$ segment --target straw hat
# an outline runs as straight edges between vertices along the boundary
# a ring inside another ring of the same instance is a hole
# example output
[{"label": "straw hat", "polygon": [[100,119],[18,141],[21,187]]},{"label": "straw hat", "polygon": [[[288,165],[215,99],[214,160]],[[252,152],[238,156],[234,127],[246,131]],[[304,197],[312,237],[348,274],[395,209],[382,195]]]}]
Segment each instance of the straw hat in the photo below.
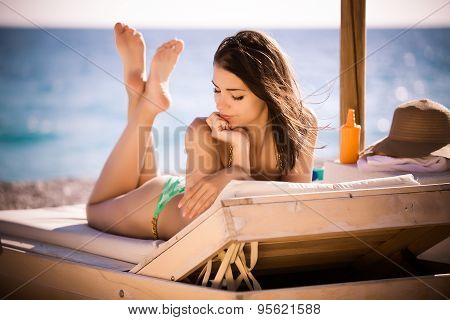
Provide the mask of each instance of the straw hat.
[{"label": "straw hat", "polygon": [[428,99],[420,99],[406,102],[398,106],[395,110],[390,131],[388,136],[376,142],[364,150],[360,152],[360,156],[377,154],[400,158],[413,158],[431,155],[442,156],[450,159],[450,111],[444,106],[438,103]]}]

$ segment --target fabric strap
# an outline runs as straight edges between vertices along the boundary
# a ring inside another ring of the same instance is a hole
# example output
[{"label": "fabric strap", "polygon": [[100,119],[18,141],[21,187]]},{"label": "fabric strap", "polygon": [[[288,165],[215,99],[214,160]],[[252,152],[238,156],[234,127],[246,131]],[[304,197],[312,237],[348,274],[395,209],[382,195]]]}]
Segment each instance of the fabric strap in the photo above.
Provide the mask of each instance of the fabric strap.
[{"label": "fabric strap", "polygon": [[171,176],[167,182],[166,182],[157,202],[155,211],[154,212],[154,219],[158,219],[160,213],[164,207],[170,200],[170,199],[179,194],[185,191],[185,177],[181,176],[175,177]]},{"label": "fabric strap", "polygon": [[[238,289],[242,281],[244,281],[249,290],[261,290],[261,286],[251,272],[256,264],[258,257],[258,242],[250,242],[250,264],[248,267],[246,263],[246,258],[243,250],[246,243],[232,243],[227,249],[220,252],[214,257],[208,260],[198,277],[196,283],[198,284],[203,275],[202,286],[207,286],[210,281],[211,283],[211,287],[218,288],[222,286],[226,286],[228,290],[234,291]],[[212,268],[212,262],[221,261],[221,263],[213,280],[210,279]],[[233,278],[232,264],[235,264],[240,273],[236,279]]]}]

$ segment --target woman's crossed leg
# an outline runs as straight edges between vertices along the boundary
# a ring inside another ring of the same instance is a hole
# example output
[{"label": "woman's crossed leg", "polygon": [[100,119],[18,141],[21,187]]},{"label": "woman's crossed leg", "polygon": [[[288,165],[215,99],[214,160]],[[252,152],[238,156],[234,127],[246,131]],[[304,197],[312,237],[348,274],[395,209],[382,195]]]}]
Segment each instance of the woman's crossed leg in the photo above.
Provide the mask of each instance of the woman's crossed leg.
[{"label": "woman's crossed leg", "polygon": [[[151,132],[155,118],[159,113],[167,110],[171,102],[168,88],[170,75],[183,49],[183,42],[175,39],[167,42],[158,48],[152,60],[150,74],[145,83],[145,44],[141,34],[134,29],[117,23],[115,29],[117,46],[124,65],[124,77],[129,99],[128,112],[128,123],[108,158],[104,166],[91,194],[86,207],[89,225],[95,228],[112,233],[141,238],[153,238],[151,219],[162,190],[169,176],[160,176],[157,169]],[[189,219],[183,218],[176,204],[182,195],[173,197],[161,212],[161,218],[158,222],[158,231],[160,239],[167,239],[190,222]],[[141,132],[147,132],[143,140]],[[142,174],[144,167],[145,175]]]}]

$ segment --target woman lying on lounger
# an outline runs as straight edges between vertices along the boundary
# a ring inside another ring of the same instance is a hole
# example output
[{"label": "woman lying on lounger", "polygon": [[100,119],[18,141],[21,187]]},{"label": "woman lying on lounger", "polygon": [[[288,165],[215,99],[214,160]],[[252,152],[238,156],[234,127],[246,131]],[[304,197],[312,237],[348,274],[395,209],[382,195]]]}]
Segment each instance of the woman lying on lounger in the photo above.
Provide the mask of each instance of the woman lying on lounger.
[{"label": "woman lying on lounger", "polygon": [[[169,78],[183,49],[183,42],[176,39],[166,42],[157,49],[151,63],[150,73],[147,80],[145,62],[145,44],[141,33],[118,22],[115,26],[116,45],[124,66],[125,83],[129,99],[128,110],[128,123],[106,162],[91,194],[86,208],[89,225],[101,230],[130,237],[167,240],[191,222],[194,218],[208,209],[230,180],[270,180],[296,182],[311,182],[314,148],[317,135],[317,121],[302,101],[292,72],[281,49],[275,41],[263,33],[252,31],[242,31],[222,41],[214,56],[212,81],[217,112],[212,113],[208,118],[197,118],[188,126],[185,138],[185,146],[187,154],[186,177],[158,175],[151,132],[156,116],[170,107]],[[140,139],[141,133],[145,131],[145,139]]]}]

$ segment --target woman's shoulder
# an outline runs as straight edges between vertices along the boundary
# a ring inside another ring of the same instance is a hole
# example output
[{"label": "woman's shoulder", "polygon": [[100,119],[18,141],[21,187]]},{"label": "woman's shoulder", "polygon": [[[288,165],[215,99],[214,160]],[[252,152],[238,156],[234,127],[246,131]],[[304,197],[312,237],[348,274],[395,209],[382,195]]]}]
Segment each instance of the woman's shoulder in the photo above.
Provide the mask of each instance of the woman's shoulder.
[{"label": "woman's shoulder", "polygon": [[192,122],[188,125],[186,133],[186,138],[191,137],[195,139],[202,137],[202,141],[206,136],[207,140],[211,135],[211,129],[207,123],[206,121],[207,117],[195,117]]},{"label": "woman's shoulder", "polygon": [[186,136],[191,136],[198,137],[202,136],[203,142],[214,142],[214,146],[219,146],[221,150],[224,144],[221,141],[216,139],[211,136],[211,129],[206,121],[208,117],[196,117],[191,123],[188,127]]},{"label": "woman's shoulder", "polygon": [[186,138],[186,146],[191,142],[198,144],[211,151],[214,150],[217,155],[220,159],[222,165],[227,161],[226,156],[227,144],[220,141],[216,139],[211,136],[211,129],[206,121],[208,117],[196,117],[191,123],[188,127]]},{"label": "woman's shoulder", "polygon": [[204,128],[206,125],[209,129],[209,127],[206,121],[207,118],[205,117],[197,117],[193,119],[193,120],[189,126],[189,128],[197,129],[202,128]]}]

